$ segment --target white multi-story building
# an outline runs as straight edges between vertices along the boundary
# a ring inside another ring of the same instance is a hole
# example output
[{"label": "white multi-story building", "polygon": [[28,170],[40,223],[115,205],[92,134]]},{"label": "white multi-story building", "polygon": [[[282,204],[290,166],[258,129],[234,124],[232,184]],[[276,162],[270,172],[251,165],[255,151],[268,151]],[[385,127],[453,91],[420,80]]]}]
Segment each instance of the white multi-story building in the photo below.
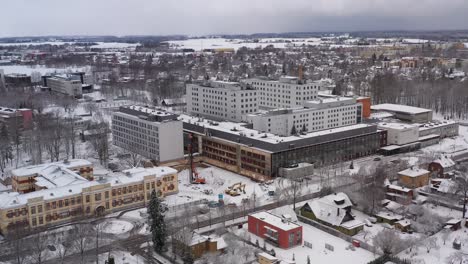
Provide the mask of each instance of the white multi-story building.
[{"label": "white multi-story building", "polygon": [[112,120],[112,125],[113,141],[115,145],[148,158],[163,162],[182,158],[184,154],[183,151],[183,133],[182,122],[177,120],[178,116],[175,114],[139,106],[120,107],[118,112],[113,113]]},{"label": "white multi-story building", "polygon": [[0,69],[0,89],[3,88],[5,88],[5,84],[4,71],[3,69]]},{"label": "white multi-story building", "polygon": [[387,145],[403,145],[415,142],[419,140],[419,127],[417,124],[413,124],[395,123],[389,122],[391,123],[379,123],[378,128],[383,130],[387,130]]},{"label": "white multi-story building", "polygon": [[303,106],[304,103],[308,101],[317,99],[317,95],[321,84],[320,82],[313,82],[299,79],[298,77],[284,76],[277,81],[258,79],[250,79],[243,81],[258,92],[258,101],[259,107],[268,109],[287,108],[294,108]]},{"label": "white multi-story building", "polygon": [[264,132],[285,136],[291,135],[294,130],[298,133],[303,132],[311,132],[352,125],[361,123],[362,115],[362,104],[357,102],[355,98],[341,97],[335,97],[308,101],[303,103],[303,107],[298,108],[280,109],[269,111],[265,113],[248,115],[247,120],[253,124],[253,129]]},{"label": "white multi-story building", "polygon": [[187,84],[186,90],[187,98],[187,110],[191,115],[207,117],[214,120],[229,121],[244,121],[245,115],[255,113],[258,111],[258,92],[246,86],[236,82],[213,81],[200,84]]},{"label": "white multi-story building", "polygon": [[80,98],[82,97],[82,83],[79,78],[80,77],[75,76],[59,75],[58,75],[48,78],[47,79],[47,85],[51,90],[52,91]]}]

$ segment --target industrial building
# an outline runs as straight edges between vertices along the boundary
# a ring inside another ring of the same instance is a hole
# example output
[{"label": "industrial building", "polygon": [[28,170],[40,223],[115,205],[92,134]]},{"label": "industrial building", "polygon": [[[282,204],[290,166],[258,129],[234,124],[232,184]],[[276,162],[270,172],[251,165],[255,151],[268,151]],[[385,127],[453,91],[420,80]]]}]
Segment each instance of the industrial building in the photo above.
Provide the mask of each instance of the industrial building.
[{"label": "industrial building", "polygon": [[247,87],[245,84],[235,82],[213,81],[206,81],[196,84],[187,84],[186,90],[187,98],[187,112],[192,115],[206,117],[215,120],[225,121],[224,120],[239,122],[243,121],[246,114],[256,113],[258,109],[257,91]]},{"label": "industrial building", "polygon": [[[377,153],[380,148],[386,145],[386,131],[378,130],[376,125],[360,124],[285,137],[263,132],[248,128],[249,124],[244,123],[218,122],[184,115],[179,118],[183,123],[185,135],[192,134],[197,143],[195,149],[204,161],[213,165],[250,177],[255,180],[263,181],[279,175],[279,168],[287,168],[299,163],[309,163],[319,166],[345,161]],[[187,137],[183,139],[188,143],[189,142]]]},{"label": "industrial building", "polygon": [[[136,207],[146,206],[154,189],[161,197],[178,193],[178,182],[177,171],[168,167],[142,168],[135,168],[125,171],[121,174],[111,176],[101,179],[89,180],[62,165],[52,164],[43,164],[38,172],[40,176],[34,177],[35,185],[42,187],[29,193],[9,192],[0,192],[0,234],[7,235],[19,228],[33,229],[61,224],[75,220],[96,215],[103,215],[108,213]],[[26,174],[33,170],[37,172],[37,168],[26,167],[15,170],[17,175]],[[81,161],[74,161],[71,163],[84,163]]]},{"label": "industrial building", "polygon": [[398,119],[412,123],[427,123],[432,121],[433,117],[433,110],[416,107],[404,105],[394,104],[380,104],[371,106],[371,110],[377,112],[388,112],[393,114]]},{"label": "industrial building", "polygon": [[113,113],[112,118],[112,124],[113,144],[127,150],[141,155],[147,158],[162,162],[172,160],[183,158],[183,133],[182,122],[178,120],[178,115],[159,110],[140,106],[127,106],[119,108],[119,111]]}]

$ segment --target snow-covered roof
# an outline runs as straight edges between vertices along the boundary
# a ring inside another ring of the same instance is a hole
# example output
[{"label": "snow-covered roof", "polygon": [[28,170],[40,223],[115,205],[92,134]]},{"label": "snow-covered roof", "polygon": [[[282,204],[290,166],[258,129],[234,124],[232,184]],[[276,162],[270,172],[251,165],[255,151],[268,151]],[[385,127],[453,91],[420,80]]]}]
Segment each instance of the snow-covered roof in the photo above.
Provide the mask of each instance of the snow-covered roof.
[{"label": "snow-covered roof", "polygon": [[111,186],[116,186],[144,180],[144,177],[149,176],[155,176],[156,178],[160,178],[167,175],[176,174],[178,170],[168,167],[163,167],[143,168],[140,167],[136,168],[128,169],[123,171],[124,175],[118,175],[111,177],[105,178],[103,182],[107,182],[111,184]]},{"label": "snow-covered roof", "polygon": [[346,214],[345,208],[352,206],[352,204],[349,198],[346,194],[342,193],[338,193],[336,194],[332,194],[312,201],[307,203],[317,219],[326,222],[335,226],[341,225]]},{"label": "snow-covered roof", "polygon": [[372,111],[373,110],[380,111],[385,111],[401,113],[414,114],[418,114],[432,112],[432,111],[433,110],[416,107],[404,105],[394,104],[380,104],[371,106]]},{"label": "snow-covered roof", "polygon": [[444,168],[450,168],[455,166],[455,162],[450,158],[446,155],[441,154],[439,158],[433,161],[434,163],[438,163],[439,164]]},{"label": "snow-covered roof", "polygon": [[290,221],[285,220],[284,218],[280,217],[268,212],[262,211],[264,212],[259,212],[248,216],[253,217],[278,228],[284,231],[286,231],[300,227],[301,226],[297,224]]},{"label": "snow-covered roof", "polygon": [[26,176],[35,176],[35,184],[40,187],[50,189],[58,187],[66,186],[84,182],[87,182],[87,180],[79,175],[75,172],[69,169],[72,168],[84,166],[91,166],[91,162],[84,160],[72,160],[72,162],[59,162],[51,163],[29,166],[22,168],[16,169],[12,171],[12,175],[17,177]]},{"label": "snow-covered roof", "polygon": [[411,222],[410,221],[406,219],[403,219],[398,221],[394,224],[398,224],[402,226],[402,227],[406,227],[411,225]]},{"label": "snow-covered roof", "polygon": [[395,122],[391,122],[387,123],[388,122],[378,123],[378,128],[383,129],[391,129],[400,130],[413,129],[418,128],[418,125],[402,123]]},{"label": "snow-covered roof", "polygon": [[252,129],[246,128],[247,124],[246,123],[228,122],[217,122],[203,118],[195,117],[183,114],[179,116],[179,120],[187,123],[194,124],[202,127],[220,131],[231,134],[239,136],[243,135],[250,138],[254,138],[256,140],[263,141],[272,144],[276,144],[284,142],[291,142],[302,139],[307,138],[311,138],[340,132],[353,130],[361,128],[371,127],[371,125],[365,124],[358,124],[335,128],[312,132],[304,135],[292,136],[288,136],[284,137],[276,135],[269,133],[265,133]]},{"label": "snow-covered roof", "polygon": [[12,174],[15,176],[29,176],[38,173],[45,168],[51,165],[54,165],[63,167],[67,169],[70,169],[80,167],[91,167],[92,163],[89,161],[82,159],[71,159],[71,160],[55,162],[51,163],[47,163],[36,165],[32,165],[12,170]]},{"label": "snow-covered roof", "polygon": [[342,227],[347,229],[351,229],[361,226],[365,225],[364,224],[362,221],[358,220],[351,220],[346,222],[345,222],[340,225]]},{"label": "snow-covered roof", "polygon": [[16,192],[4,193],[0,193],[0,208],[6,209],[9,208],[15,208],[27,204],[28,199],[43,197],[44,200],[52,200],[75,195],[81,194],[83,188],[85,188],[101,184],[93,180],[56,188],[43,190],[22,194]]},{"label": "snow-covered roof", "polygon": [[412,168],[407,169],[399,172],[397,173],[400,175],[411,177],[418,177],[429,173],[430,172],[424,169],[412,167]]},{"label": "snow-covered roof", "polygon": [[385,186],[392,190],[395,190],[403,192],[408,192],[412,190],[412,189],[407,188],[402,186],[392,184],[388,184],[390,185]]},{"label": "snow-covered roof", "polygon": [[403,218],[403,216],[390,212],[380,211],[382,212],[377,213],[376,216],[386,219],[391,220],[402,220]]},{"label": "snow-covered roof", "polygon": [[261,256],[262,256],[262,257],[271,261],[275,261],[279,259],[271,255],[264,252],[262,252],[257,255]]}]

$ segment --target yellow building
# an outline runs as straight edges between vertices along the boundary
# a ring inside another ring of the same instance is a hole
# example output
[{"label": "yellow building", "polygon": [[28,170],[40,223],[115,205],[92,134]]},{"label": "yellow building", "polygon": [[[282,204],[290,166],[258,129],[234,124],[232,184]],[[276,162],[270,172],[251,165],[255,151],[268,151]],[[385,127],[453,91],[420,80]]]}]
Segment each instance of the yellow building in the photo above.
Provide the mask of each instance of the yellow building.
[{"label": "yellow building", "polygon": [[428,185],[430,177],[429,178],[430,172],[428,171],[423,169],[411,167],[411,168],[405,170],[398,173],[399,176],[399,180],[400,184],[408,188],[416,188]]},{"label": "yellow building", "polygon": [[[79,181],[93,180],[93,167],[92,163],[86,160],[78,159],[71,160],[67,160],[58,162],[27,166],[19,169],[12,170],[12,187],[14,191],[21,193],[26,193],[36,191],[43,189],[49,189],[55,187],[59,187],[71,184],[74,182]],[[76,178],[76,174],[78,174],[79,178]]]},{"label": "yellow building", "polygon": [[258,263],[261,264],[273,264],[280,263],[278,258],[275,257],[263,252],[258,254]]},{"label": "yellow building", "polygon": [[[43,178],[51,180],[50,185],[46,186],[39,181],[42,186],[41,190],[24,193],[13,192],[9,193],[0,193],[0,233],[6,235],[16,227],[27,228],[37,228],[71,221],[79,218],[105,214],[129,208],[146,206],[154,189],[163,197],[178,192],[178,179],[176,170],[168,167],[142,168],[136,168],[124,171],[122,175],[110,176],[99,181],[90,181],[86,180],[75,173],[76,182],[58,187],[52,187],[69,181],[72,172],[62,168],[53,167],[53,177],[49,175]],[[64,171],[64,181],[61,176]]]}]

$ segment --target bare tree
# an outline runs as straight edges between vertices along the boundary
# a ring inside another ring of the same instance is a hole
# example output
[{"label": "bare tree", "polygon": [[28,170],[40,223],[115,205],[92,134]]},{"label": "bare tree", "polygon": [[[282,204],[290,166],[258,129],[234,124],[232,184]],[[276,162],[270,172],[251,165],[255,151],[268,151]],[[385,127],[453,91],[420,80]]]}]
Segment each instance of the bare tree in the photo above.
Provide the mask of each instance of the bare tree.
[{"label": "bare tree", "polygon": [[107,167],[109,156],[109,132],[110,134],[109,124],[104,121],[103,121],[98,124],[96,124],[94,130],[95,128],[96,133],[90,140],[91,144],[98,155],[100,162],[100,164],[105,166]]},{"label": "bare tree", "polygon": [[279,200],[288,200],[292,199],[293,203],[293,210],[296,210],[296,203],[297,197],[301,195],[303,186],[304,177],[290,177],[286,178],[280,178],[278,182],[278,188],[277,188]]},{"label": "bare tree", "polygon": [[428,254],[429,252],[430,254],[430,250],[433,249],[438,249],[439,247],[438,243],[437,242],[437,238],[435,237],[428,237],[428,238],[422,241],[422,245],[426,248]]},{"label": "bare tree", "polygon": [[49,251],[48,247],[51,241],[48,232],[44,231],[43,232],[39,232],[35,234],[28,238],[29,243],[31,243],[31,253],[32,259],[36,262],[34,263],[40,264],[44,262],[49,256]]},{"label": "bare tree", "polygon": [[393,230],[385,229],[376,234],[374,238],[373,239],[374,246],[378,249],[384,254],[388,255],[392,255],[397,253],[401,250],[402,242],[401,244],[401,239],[397,233]]},{"label": "bare tree", "polygon": [[74,240],[72,244],[72,246],[80,255],[80,263],[83,264],[84,262],[85,253],[87,250],[91,248],[93,240],[93,230],[91,225],[89,224],[79,224],[75,225],[72,232],[75,239]]},{"label": "bare tree", "polygon": [[464,253],[460,251],[456,251],[446,258],[446,263],[449,264],[461,264],[465,263],[466,260],[468,260],[468,254]]},{"label": "bare tree", "polygon": [[468,168],[465,166],[460,166],[460,168],[459,169],[461,173],[457,174],[453,180],[455,184],[453,189],[453,193],[457,196],[461,196],[463,200],[463,208],[462,217],[465,218],[466,214],[468,195]]},{"label": "bare tree", "polygon": [[65,232],[61,232],[54,235],[54,243],[56,246],[57,255],[59,259],[61,264],[65,263],[65,259],[66,257],[70,252],[72,248],[74,237],[70,235]]}]

